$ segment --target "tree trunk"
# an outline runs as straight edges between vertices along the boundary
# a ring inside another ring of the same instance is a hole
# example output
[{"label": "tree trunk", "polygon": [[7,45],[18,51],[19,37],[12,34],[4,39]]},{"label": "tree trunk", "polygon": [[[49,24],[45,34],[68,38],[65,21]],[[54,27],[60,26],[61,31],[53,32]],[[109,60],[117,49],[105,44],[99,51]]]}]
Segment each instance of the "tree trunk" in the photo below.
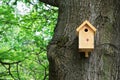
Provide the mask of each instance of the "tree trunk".
[{"label": "tree trunk", "polygon": [[[120,1],[118,0],[59,0],[59,12],[58,21],[54,33],[55,31],[54,36],[48,47],[48,51],[49,69],[49,80],[120,80],[120,31],[120,5]],[[84,53],[80,53],[78,50],[78,39],[76,33],[76,28],[85,20],[89,20],[97,29],[97,31],[95,37],[95,47],[94,51],[90,54],[88,58],[84,58]]]}]

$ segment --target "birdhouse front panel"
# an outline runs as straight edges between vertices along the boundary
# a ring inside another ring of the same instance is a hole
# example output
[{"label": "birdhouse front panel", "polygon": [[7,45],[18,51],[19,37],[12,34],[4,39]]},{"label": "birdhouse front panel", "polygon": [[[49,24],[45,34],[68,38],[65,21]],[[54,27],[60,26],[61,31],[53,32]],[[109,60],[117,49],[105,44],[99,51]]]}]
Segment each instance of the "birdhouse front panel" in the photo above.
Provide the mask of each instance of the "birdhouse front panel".
[{"label": "birdhouse front panel", "polygon": [[79,49],[93,49],[94,47],[94,32],[87,24],[85,25],[80,29],[79,34]]}]

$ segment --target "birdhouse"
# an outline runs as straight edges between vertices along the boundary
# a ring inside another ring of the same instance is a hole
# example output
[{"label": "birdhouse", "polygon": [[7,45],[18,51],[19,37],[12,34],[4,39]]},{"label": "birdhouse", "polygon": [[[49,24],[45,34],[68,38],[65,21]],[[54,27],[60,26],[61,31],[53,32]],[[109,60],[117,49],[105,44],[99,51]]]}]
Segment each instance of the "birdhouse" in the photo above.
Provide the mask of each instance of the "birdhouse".
[{"label": "birdhouse", "polygon": [[91,24],[90,23],[90,22],[86,20],[86,21],[83,22],[76,30],[77,34],[79,38],[78,37],[79,41],[78,39],[79,43],[78,41],[79,45],[79,51],[81,52],[85,52],[85,57],[88,57],[88,52],[91,52],[94,48],[94,37],[96,30],[96,28]]}]

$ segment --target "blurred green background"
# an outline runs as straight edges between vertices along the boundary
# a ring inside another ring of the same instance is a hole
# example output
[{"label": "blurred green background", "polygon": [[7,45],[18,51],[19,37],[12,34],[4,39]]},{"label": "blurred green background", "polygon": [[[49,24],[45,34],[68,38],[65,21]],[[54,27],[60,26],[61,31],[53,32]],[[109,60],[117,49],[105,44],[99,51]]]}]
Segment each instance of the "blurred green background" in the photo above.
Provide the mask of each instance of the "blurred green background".
[{"label": "blurred green background", "polygon": [[49,42],[51,40],[54,33],[53,32],[55,25],[57,21],[58,13],[58,8],[39,2],[39,0],[1,0],[0,3],[0,80],[48,80],[49,70],[48,72],[49,65],[46,54],[47,50],[46,49]]}]

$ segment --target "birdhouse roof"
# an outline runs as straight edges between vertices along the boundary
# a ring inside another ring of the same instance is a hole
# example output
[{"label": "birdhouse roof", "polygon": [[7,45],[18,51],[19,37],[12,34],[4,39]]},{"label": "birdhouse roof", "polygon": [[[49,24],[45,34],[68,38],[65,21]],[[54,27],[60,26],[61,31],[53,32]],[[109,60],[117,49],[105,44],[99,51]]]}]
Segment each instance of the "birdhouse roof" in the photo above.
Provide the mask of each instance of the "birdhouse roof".
[{"label": "birdhouse roof", "polygon": [[90,22],[86,20],[86,21],[83,22],[76,30],[77,32],[81,31],[79,30],[86,25],[88,25],[95,33],[96,31],[96,29]]}]

